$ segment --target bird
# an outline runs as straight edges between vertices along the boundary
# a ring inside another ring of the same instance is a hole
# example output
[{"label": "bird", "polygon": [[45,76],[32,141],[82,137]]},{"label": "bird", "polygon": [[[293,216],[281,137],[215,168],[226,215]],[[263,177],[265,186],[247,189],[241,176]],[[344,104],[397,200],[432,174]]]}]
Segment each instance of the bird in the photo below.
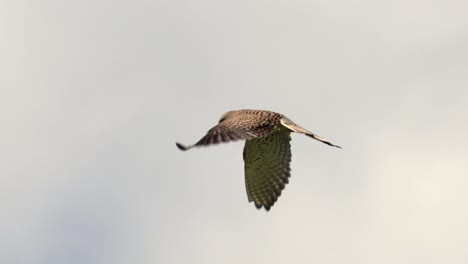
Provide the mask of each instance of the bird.
[{"label": "bird", "polygon": [[282,114],[275,112],[264,110],[243,109],[229,111],[223,114],[219,120],[218,124],[213,127],[195,144],[189,146],[176,142],[176,146],[182,151],[186,151],[194,147],[205,146],[234,141],[245,140],[243,153],[245,180],[248,202],[253,202],[257,209],[264,208],[267,212],[273,206],[289,181],[290,176],[291,148],[290,150],[291,132],[300,133],[333,147],[342,148],[325,139],[301,127]]}]

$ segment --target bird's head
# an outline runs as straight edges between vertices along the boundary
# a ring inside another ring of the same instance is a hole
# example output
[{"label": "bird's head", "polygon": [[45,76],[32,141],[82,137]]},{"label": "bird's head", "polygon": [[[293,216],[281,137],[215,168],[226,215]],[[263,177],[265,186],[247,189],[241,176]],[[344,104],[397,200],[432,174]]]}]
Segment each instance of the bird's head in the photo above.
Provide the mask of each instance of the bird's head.
[{"label": "bird's head", "polygon": [[234,111],[229,111],[225,113],[220,117],[219,122],[220,123],[228,119],[233,116]]}]

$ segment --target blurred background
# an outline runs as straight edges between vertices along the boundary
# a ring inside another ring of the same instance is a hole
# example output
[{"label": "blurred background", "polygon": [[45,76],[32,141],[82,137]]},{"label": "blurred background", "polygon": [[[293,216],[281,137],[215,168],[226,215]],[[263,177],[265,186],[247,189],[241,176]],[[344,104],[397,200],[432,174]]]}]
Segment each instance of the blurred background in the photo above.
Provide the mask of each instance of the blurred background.
[{"label": "blurred background", "polygon": [[[0,263],[78,263],[412,263],[468,263],[468,139],[468,1],[371,1],[367,0],[335,1],[214,1],[119,0],[73,1],[6,1],[0,3]],[[243,108],[264,109],[281,112],[299,124],[343,147],[335,149],[300,135],[293,135],[292,178],[276,204],[268,213],[248,203],[245,190],[242,155],[243,142],[180,152],[173,142],[194,143],[228,110]]]}]

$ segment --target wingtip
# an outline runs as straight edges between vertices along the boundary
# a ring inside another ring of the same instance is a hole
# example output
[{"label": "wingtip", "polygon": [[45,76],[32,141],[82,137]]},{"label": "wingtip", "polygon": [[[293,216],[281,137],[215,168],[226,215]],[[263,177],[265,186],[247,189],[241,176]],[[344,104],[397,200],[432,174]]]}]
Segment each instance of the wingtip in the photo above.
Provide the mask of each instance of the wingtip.
[{"label": "wingtip", "polygon": [[185,151],[189,149],[189,147],[185,146],[182,144],[178,142],[176,142],[176,146],[182,151]]},{"label": "wingtip", "polygon": [[330,146],[335,147],[341,149],[342,149],[342,147],[334,144],[330,142],[324,140],[320,140],[321,142]]},{"label": "wingtip", "polygon": [[305,135],[321,142],[330,146],[342,149],[342,147],[334,144],[319,136],[312,133],[306,133]]},{"label": "wingtip", "polygon": [[257,210],[261,210],[262,208],[266,211],[264,212],[269,212],[270,210],[273,205],[270,205],[258,203],[252,200],[249,200],[249,202],[252,202],[253,201],[255,206]]}]

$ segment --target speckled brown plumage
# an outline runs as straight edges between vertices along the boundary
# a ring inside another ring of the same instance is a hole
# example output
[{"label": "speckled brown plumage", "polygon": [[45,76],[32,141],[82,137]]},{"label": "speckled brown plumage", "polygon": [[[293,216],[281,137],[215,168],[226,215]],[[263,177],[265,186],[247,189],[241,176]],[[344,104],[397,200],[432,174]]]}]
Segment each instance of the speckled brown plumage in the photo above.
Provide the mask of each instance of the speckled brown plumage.
[{"label": "speckled brown plumage", "polygon": [[290,163],[291,159],[290,144],[290,133],[295,132],[304,134],[328,145],[341,148],[299,126],[283,115],[275,112],[260,110],[253,110],[247,109],[243,110],[230,111],[224,114],[217,125],[209,130],[206,135],[195,144],[190,146],[186,146],[176,142],[178,148],[185,151],[193,147],[220,143],[239,140],[246,140],[243,155],[245,167],[245,180],[248,198],[249,202],[253,202],[257,208],[263,207],[268,211],[274,205],[288,181],[290,176]]}]

